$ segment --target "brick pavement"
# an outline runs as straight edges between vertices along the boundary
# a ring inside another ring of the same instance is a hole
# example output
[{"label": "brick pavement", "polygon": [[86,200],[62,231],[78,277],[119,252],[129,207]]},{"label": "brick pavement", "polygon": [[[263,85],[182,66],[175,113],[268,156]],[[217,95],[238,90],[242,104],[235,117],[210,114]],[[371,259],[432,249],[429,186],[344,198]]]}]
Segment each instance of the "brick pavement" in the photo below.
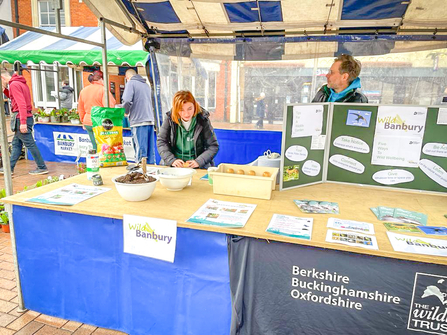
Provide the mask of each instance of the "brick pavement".
[{"label": "brick pavement", "polygon": [[[102,328],[49,316],[30,310],[23,313],[17,313],[18,303],[17,292],[12,253],[10,235],[0,231],[0,335],[29,335],[33,334],[38,335],[119,335],[127,335],[122,332]],[[46,179],[49,176],[57,176],[61,174],[70,175],[76,174],[76,167],[74,164],[52,163],[48,163],[48,167],[50,171],[49,175],[35,176],[28,175],[28,171],[36,167],[33,161],[20,160],[15,169],[13,179],[13,185],[14,193],[23,190],[24,186],[34,185],[38,180]],[[0,188],[4,188],[3,176],[0,175]]]},{"label": "brick pavement", "polygon": [[93,326],[46,315],[33,311],[29,310],[23,313],[17,313],[18,303],[16,281],[14,271],[10,234],[5,234],[0,231],[0,335],[65,335],[126,335],[125,333]]}]

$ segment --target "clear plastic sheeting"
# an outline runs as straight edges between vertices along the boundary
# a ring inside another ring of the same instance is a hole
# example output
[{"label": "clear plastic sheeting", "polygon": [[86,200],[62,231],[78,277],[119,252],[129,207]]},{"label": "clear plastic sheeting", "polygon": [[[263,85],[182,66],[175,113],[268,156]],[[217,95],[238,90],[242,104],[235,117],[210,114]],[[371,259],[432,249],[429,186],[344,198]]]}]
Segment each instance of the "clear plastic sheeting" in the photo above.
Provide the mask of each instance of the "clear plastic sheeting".
[{"label": "clear plastic sheeting", "polygon": [[[200,49],[195,49],[206,45],[185,45],[167,50],[165,46],[156,54],[160,72],[162,110],[164,114],[172,108],[172,96],[179,90],[190,90],[202,106],[211,113],[211,119],[215,128],[232,129],[258,129],[258,122],[263,113],[263,129],[281,131],[283,115],[286,104],[311,102],[318,88],[326,83],[326,74],[334,60],[334,56],[317,58],[313,57],[327,49],[329,55],[332,51],[329,43],[313,43],[312,50],[315,54],[307,54],[308,59],[273,61],[254,61],[243,59],[237,61],[226,59],[207,59],[193,56],[200,53]],[[438,50],[409,52],[396,54],[361,56],[355,57],[362,62],[362,71],[360,75],[363,92],[371,103],[422,105],[439,105],[447,94],[447,48]],[[216,44],[215,48],[220,52],[222,46],[235,55],[254,55],[258,52],[274,53],[282,52],[280,43],[276,48],[258,46],[250,50],[247,44],[225,45]],[[344,43],[344,52],[349,53],[354,45],[357,49],[365,47],[364,53],[374,53],[365,43]],[[309,51],[298,47],[302,44],[295,44],[292,52],[297,53]],[[411,51],[411,41],[406,45]],[[381,47],[387,48],[382,42]]]}]

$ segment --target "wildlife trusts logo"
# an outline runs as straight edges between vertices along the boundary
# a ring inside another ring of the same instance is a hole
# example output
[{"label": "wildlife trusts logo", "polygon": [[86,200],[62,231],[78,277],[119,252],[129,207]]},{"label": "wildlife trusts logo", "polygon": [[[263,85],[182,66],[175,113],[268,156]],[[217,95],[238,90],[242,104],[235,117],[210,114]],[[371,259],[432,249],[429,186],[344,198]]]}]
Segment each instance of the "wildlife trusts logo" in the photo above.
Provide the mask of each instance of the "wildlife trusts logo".
[{"label": "wildlife trusts logo", "polygon": [[434,334],[447,334],[447,277],[445,276],[421,273],[416,273],[415,278],[412,298],[407,329]]}]

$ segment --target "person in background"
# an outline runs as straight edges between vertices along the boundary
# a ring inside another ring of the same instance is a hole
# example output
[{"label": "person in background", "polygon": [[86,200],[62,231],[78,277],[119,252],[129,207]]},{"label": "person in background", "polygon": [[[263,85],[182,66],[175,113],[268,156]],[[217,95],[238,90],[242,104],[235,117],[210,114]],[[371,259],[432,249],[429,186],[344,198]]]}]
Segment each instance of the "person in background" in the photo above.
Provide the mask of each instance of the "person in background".
[{"label": "person in background", "polygon": [[69,80],[68,82],[67,80],[63,82],[63,87],[59,90],[60,108],[72,109],[74,88],[73,90],[73,88],[69,86]]},{"label": "person in background", "polygon": [[93,149],[97,150],[97,146],[92,127],[91,108],[94,106],[104,107],[115,106],[116,102],[111,93],[109,91],[109,106],[106,106],[105,98],[104,93],[104,88],[103,75],[102,71],[96,70],[98,71],[94,71],[91,85],[86,86],[81,90],[78,102],[78,110],[80,118],[84,128],[88,133],[90,139],[92,143]]},{"label": "person in background", "polygon": [[151,89],[144,78],[137,74],[135,70],[131,69],[127,69],[125,76],[127,81],[122,98],[122,107],[126,108],[126,113],[129,117],[130,126],[133,140],[135,144],[137,162],[140,162],[143,157],[147,157],[147,164],[155,164],[155,153],[154,120],[154,115],[151,96]]},{"label": "person in background", "polygon": [[368,101],[367,97],[358,90],[361,86],[359,75],[361,71],[361,63],[349,55],[342,54],[336,58],[329,71],[326,76],[327,80],[327,85],[323,85],[316,94],[312,101],[313,103],[320,102],[338,102],[361,103],[367,103]]},{"label": "person in background", "polygon": [[[11,101],[12,116],[11,117],[11,129],[14,133],[14,137],[12,141],[12,150],[10,162],[11,166],[11,172],[13,173],[16,164],[22,152],[23,144],[28,149],[37,165],[37,169],[29,172],[32,175],[49,174],[47,167],[35,142],[32,134],[34,122],[32,111],[31,96],[28,86],[24,77],[17,74],[10,75],[8,71],[2,69],[1,74],[3,92]],[[0,171],[3,175],[3,167]],[[7,87],[9,84],[9,90]]]},{"label": "person in background", "polygon": [[89,74],[88,79],[89,83],[91,84],[93,80],[93,74]]},{"label": "person in background", "polygon": [[172,110],[166,114],[166,117],[158,133],[157,145],[158,151],[162,159],[160,164],[175,167],[206,168],[214,165],[213,159],[219,149],[218,142],[209,118],[209,112],[201,107],[189,91],[179,91],[174,95]]},{"label": "person in background", "polygon": [[256,124],[256,128],[259,129],[263,129],[263,122],[265,114],[265,100],[264,102],[265,96],[265,94],[266,93],[262,92],[259,97],[255,99],[256,104],[257,102],[256,109],[256,114],[259,118],[259,119]]}]

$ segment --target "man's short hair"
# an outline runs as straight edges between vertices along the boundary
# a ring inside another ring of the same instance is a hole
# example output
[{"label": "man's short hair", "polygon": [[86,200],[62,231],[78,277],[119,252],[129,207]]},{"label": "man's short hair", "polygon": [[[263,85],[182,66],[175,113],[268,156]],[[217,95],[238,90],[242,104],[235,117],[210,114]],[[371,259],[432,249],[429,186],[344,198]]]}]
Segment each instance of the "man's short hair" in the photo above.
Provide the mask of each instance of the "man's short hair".
[{"label": "man's short hair", "polygon": [[67,86],[69,85],[69,81],[68,80],[64,80],[66,81],[63,81],[63,84]]},{"label": "man's short hair", "polygon": [[132,77],[138,73],[133,69],[129,68],[131,69],[129,69],[125,72],[125,76],[128,77]]},{"label": "man's short hair", "polygon": [[349,75],[348,81],[350,83],[356,79],[359,75],[361,71],[361,63],[350,55],[342,54],[337,57],[334,62],[340,61],[341,62],[339,70],[341,74],[348,73]]}]

